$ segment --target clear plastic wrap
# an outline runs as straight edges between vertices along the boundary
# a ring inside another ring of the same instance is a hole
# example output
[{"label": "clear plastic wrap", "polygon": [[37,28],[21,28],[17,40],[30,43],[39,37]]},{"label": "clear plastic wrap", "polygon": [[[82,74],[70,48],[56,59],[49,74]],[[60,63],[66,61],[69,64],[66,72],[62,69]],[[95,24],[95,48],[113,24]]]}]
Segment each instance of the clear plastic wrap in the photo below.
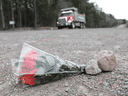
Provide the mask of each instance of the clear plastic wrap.
[{"label": "clear plastic wrap", "polygon": [[67,61],[63,60],[57,56],[55,56],[53,55],[36,48],[28,44],[24,43],[23,46],[19,60],[13,59],[12,60],[12,69],[14,74],[14,78],[17,82],[19,80],[23,81],[20,83],[24,83],[27,82],[27,84],[32,85],[30,84],[35,85],[34,81],[36,80],[35,76],[40,76],[52,74],[56,74],[69,73],[79,73],[81,72],[81,68],[83,68],[84,66],[81,67],[81,66],[74,63],[70,61]]}]

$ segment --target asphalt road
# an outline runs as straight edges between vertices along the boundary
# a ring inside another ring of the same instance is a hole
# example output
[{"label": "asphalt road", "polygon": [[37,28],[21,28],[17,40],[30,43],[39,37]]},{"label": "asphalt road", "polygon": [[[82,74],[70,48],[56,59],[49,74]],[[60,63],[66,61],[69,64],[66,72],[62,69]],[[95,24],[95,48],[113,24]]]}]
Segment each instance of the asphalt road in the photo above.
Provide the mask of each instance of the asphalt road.
[{"label": "asphalt road", "polygon": [[[116,56],[121,58],[118,58],[118,61],[125,56],[127,56],[128,50],[128,28],[101,28],[95,29],[97,28],[93,28],[91,29],[72,29],[52,30],[32,30],[22,31],[24,30],[18,31],[0,31],[0,82],[1,84],[5,83],[5,80],[10,77],[8,76],[13,73],[11,73],[11,59],[17,59],[19,58],[23,43],[27,43],[42,50],[50,53],[54,55],[56,55],[65,60],[69,60],[74,62],[78,64],[86,64],[91,58],[92,60],[95,53],[95,52],[99,52],[101,50],[111,50],[115,52]],[[7,87],[5,91],[6,92],[2,92],[3,88],[0,94],[12,94],[12,96],[15,96],[16,92],[20,92],[18,91],[13,92],[13,90],[9,87]],[[45,93],[46,89],[43,89],[45,94],[47,94],[44,96],[50,96],[47,92]],[[21,88],[17,89],[22,91],[23,92],[17,94],[21,95],[21,93],[25,93],[24,92]],[[46,85],[50,88],[54,88],[54,86],[48,85]],[[43,85],[40,86],[36,88],[39,89],[43,87]],[[60,92],[59,90],[57,94],[64,94]],[[104,89],[99,89],[98,93],[99,92]],[[26,90],[25,92],[29,92],[29,90]],[[36,92],[40,93],[38,91],[34,91],[36,94]],[[69,96],[71,95],[67,93],[68,95]],[[127,70],[128,66],[127,68],[124,68]],[[63,79],[62,82],[60,83],[63,83]],[[34,88],[31,89],[34,90]],[[57,96],[59,95],[54,95]]]}]

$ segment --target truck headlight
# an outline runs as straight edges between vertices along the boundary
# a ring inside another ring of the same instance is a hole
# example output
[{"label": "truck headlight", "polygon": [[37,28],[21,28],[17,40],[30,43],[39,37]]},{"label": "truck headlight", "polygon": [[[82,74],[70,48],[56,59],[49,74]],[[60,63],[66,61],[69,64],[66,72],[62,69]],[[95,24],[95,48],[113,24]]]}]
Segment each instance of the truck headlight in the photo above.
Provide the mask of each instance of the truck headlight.
[{"label": "truck headlight", "polygon": [[73,21],[69,20],[68,23],[71,23]]}]

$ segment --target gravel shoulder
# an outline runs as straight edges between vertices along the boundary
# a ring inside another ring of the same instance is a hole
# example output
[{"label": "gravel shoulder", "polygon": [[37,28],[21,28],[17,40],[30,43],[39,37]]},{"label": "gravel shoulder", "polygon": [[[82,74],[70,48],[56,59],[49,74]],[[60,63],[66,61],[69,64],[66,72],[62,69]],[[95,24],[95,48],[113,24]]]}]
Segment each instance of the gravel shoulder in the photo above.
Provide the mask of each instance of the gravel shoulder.
[{"label": "gravel shoulder", "polygon": [[[0,96],[30,96],[30,95],[34,96],[38,95],[39,96],[128,96],[128,41],[128,29],[126,28],[101,28],[97,29],[94,28],[90,29],[76,29],[48,30],[34,30],[28,31],[30,30],[24,31],[0,31]],[[42,50],[58,56],[63,59],[72,61],[78,64],[86,64],[89,60],[94,58],[95,53],[100,51],[101,50],[111,50],[115,53],[117,61],[117,65],[115,69],[111,72],[103,72],[95,76],[93,76],[85,74],[71,75],[70,77],[66,77],[63,79],[53,82],[32,87],[23,88],[23,86],[19,85],[12,84],[12,86],[9,86],[8,81],[9,78],[12,73],[11,66],[11,59],[18,59],[22,48],[23,42],[27,43]]]}]

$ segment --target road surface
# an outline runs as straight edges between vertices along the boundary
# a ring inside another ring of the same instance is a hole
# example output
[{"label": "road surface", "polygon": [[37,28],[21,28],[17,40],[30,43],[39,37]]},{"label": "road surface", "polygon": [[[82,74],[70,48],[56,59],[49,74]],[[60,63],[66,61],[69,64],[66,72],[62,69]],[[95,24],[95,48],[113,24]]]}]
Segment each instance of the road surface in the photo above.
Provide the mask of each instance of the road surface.
[{"label": "road surface", "polygon": [[118,28],[126,28],[126,24],[122,24],[118,26],[116,27]]},{"label": "road surface", "polygon": [[[63,95],[72,96],[77,96],[82,94],[86,94],[88,96],[100,95],[113,96],[118,94],[122,96],[124,96],[128,94],[126,89],[125,88],[125,82],[127,81],[128,75],[128,41],[128,28],[101,28],[97,29],[94,28],[90,29],[73,29],[51,30],[44,30],[12,31],[0,31],[0,88],[0,96],[6,95],[7,96],[20,96],[31,96],[29,95],[37,96],[35,95],[42,96],[65,96]],[[95,76],[91,76],[86,74],[71,76],[55,82],[52,82],[45,84],[33,87],[23,89],[20,85],[12,86],[7,86],[5,83],[7,83],[7,78],[10,78],[9,74],[12,74],[11,69],[11,59],[18,59],[22,48],[23,42],[27,43],[36,47],[42,50],[58,56],[63,59],[72,61],[78,64],[86,64],[91,58],[92,60],[95,53],[95,52],[99,52],[101,50],[110,50],[114,51],[115,54],[117,59],[117,65],[114,71],[112,72],[108,72],[99,74]],[[5,87],[2,86],[6,85]]]}]

